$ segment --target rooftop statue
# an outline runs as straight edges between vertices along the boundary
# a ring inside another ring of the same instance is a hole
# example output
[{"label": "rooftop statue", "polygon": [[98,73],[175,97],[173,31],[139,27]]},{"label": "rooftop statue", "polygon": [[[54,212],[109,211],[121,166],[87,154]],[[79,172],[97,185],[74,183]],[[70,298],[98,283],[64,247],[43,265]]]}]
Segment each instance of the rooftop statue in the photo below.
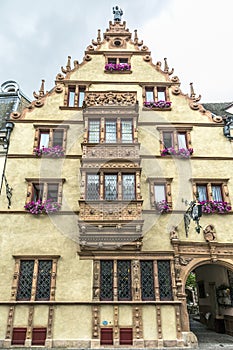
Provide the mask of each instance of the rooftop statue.
[{"label": "rooftop statue", "polygon": [[121,17],[123,14],[122,8],[121,10],[118,6],[114,6],[116,7],[113,7],[114,21],[115,22],[121,22]]}]

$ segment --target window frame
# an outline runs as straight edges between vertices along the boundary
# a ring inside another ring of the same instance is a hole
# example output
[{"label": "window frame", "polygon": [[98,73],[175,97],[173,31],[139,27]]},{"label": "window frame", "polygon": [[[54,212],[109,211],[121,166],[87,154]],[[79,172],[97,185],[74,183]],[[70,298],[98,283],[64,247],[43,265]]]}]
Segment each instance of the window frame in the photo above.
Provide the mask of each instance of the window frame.
[{"label": "window frame", "polygon": [[[99,260],[93,260],[94,267],[93,278],[93,300],[98,301],[106,301],[110,302],[115,301],[121,302],[130,301],[165,301],[170,301],[174,300],[174,291],[176,287],[174,277],[174,264],[173,260],[168,258],[162,259],[153,259],[153,258],[136,260],[132,259],[124,259],[124,257],[120,257],[117,259],[110,259],[108,258],[104,259],[102,255]],[[119,298],[119,293],[118,286],[119,288],[118,275],[118,261],[126,261],[130,263],[130,268],[129,275],[131,279],[130,282],[130,286],[131,290],[130,295],[130,300],[128,299]],[[152,275],[150,279],[150,285],[152,286],[153,290],[151,294],[152,296],[147,297],[143,297],[142,286],[143,281],[142,274],[142,261],[149,261],[152,266]],[[166,262],[170,274],[168,278],[170,282],[168,285],[168,297],[161,296],[161,287],[163,287],[160,282],[158,275],[159,275],[159,265],[160,260],[162,262]],[[107,273],[102,279],[101,272],[101,266],[103,261],[107,261],[111,263],[110,273],[112,274],[110,280]],[[101,289],[103,285],[102,281],[112,281],[109,285],[109,292],[108,287],[105,282],[104,289],[105,287],[103,294]],[[102,295],[106,295],[106,298],[103,298]]]},{"label": "window frame", "polygon": [[155,191],[154,187],[157,185],[163,185],[165,190],[165,199],[170,209],[172,209],[172,203],[171,184],[173,179],[171,178],[158,178],[152,177],[154,178],[148,178],[147,181],[149,184],[150,201],[152,210],[153,209],[156,209],[156,200]]},{"label": "window frame", "polygon": [[[126,201],[128,202],[137,200],[137,193],[136,189],[137,183],[137,170],[133,171],[130,169],[132,171],[117,171],[114,169],[115,170],[110,172],[108,171],[102,171],[102,170],[98,173],[89,172],[85,172],[85,200],[88,201],[97,201],[99,200],[104,201]],[[87,197],[88,177],[90,175],[94,175],[99,176],[99,199],[91,199]],[[124,199],[124,193],[125,195],[123,180],[124,176],[128,176],[130,175],[134,176],[134,198],[130,199]],[[116,198],[114,199],[110,199],[106,198],[106,193],[105,180],[107,176],[116,176]]]},{"label": "window frame", "polygon": [[38,284],[38,280],[39,274],[38,275],[39,267],[39,262],[43,260],[44,261],[51,261],[50,285],[50,295],[49,299],[42,299],[45,301],[54,301],[55,299],[56,280],[57,268],[57,263],[60,256],[12,256],[15,260],[15,265],[13,279],[11,295],[11,300],[19,302],[24,300],[22,299],[18,299],[18,291],[20,280],[20,270],[22,261],[33,261],[34,263],[32,277],[32,284],[31,288],[30,297],[27,301],[43,301],[40,299],[36,300],[36,296]]},{"label": "window frame", "polygon": [[191,179],[192,186],[194,199],[198,199],[197,196],[197,188],[199,185],[202,186],[206,186],[207,199],[205,200],[210,201],[214,201],[212,191],[212,186],[219,186],[221,187],[222,201],[227,203],[230,204],[229,192],[228,188],[228,184],[229,178],[227,179],[212,179],[194,178],[196,179]]},{"label": "window frame", "polygon": [[49,134],[49,138],[48,147],[52,147],[57,146],[53,144],[54,136],[57,130],[58,131],[62,131],[63,133],[62,144],[61,146],[65,152],[66,148],[67,134],[67,132],[69,125],[61,125],[63,126],[57,125],[44,125],[34,124],[35,132],[34,142],[33,151],[36,147],[37,148],[41,149],[40,145],[41,139],[40,135],[43,133]]},{"label": "window frame", "polygon": [[172,128],[164,127],[157,127],[158,132],[159,130],[160,138],[160,152],[169,147],[166,147],[164,141],[164,133],[171,133],[173,146],[172,145],[177,152],[180,148],[179,147],[178,135],[181,134],[185,134],[186,140],[186,145],[187,149],[188,149],[192,148],[191,135],[191,133],[192,127],[188,126],[186,127],[176,127]]},{"label": "window frame", "polygon": [[[114,64],[126,63],[131,66],[131,58],[132,54],[119,52],[120,53],[113,52],[115,53],[107,54],[105,56],[105,66],[110,63],[112,63],[108,61],[110,60],[114,60]],[[132,73],[131,67],[130,70],[115,70],[111,71],[104,69],[104,72],[107,73],[128,73],[128,74]],[[127,62],[121,62],[121,60],[127,60]]]},{"label": "window frame", "polygon": [[[164,84],[154,85],[156,84],[144,84],[146,85],[142,85],[142,94],[143,106],[143,110],[166,110],[171,110],[171,104],[169,92],[169,86],[168,86]],[[150,108],[146,107],[146,105],[144,104],[149,103],[158,102],[160,101],[164,101],[170,103],[164,107],[154,106]],[[147,92],[151,92],[153,95],[153,102],[152,100],[147,98]],[[158,98],[160,92],[163,92],[164,94],[164,99],[162,100]]]},{"label": "window frame", "polygon": [[65,178],[61,179],[52,178],[48,179],[38,178],[26,178],[27,186],[27,191],[26,204],[34,200],[34,185],[43,185],[43,193],[40,200],[44,201],[48,199],[48,191],[49,185],[54,185],[54,184],[58,185],[57,196],[57,203],[62,204],[62,193],[63,183],[65,182]]},{"label": "window frame", "polygon": [[[85,93],[87,90],[87,85],[85,84],[67,84],[65,88],[64,105],[65,106],[60,108],[65,109],[83,109],[85,102]],[[71,100],[72,97],[72,103],[70,102]]]},{"label": "window frame", "polygon": [[[136,130],[135,119],[131,117],[127,118],[128,117],[115,117],[105,116],[107,117],[97,118],[88,118],[87,122],[86,123],[86,135],[84,136],[84,140],[91,144],[116,144],[120,143],[123,144],[127,144],[127,143],[131,144],[135,143],[137,139]],[[106,122],[114,122],[116,126],[115,138],[115,142],[107,142],[106,137]],[[90,123],[95,121],[99,123],[99,141],[97,142],[91,142],[90,139]],[[124,122],[129,122],[131,125],[131,140],[124,140],[124,139],[123,135],[128,135],[129,133],[123,133],[123,128],[122,123]]]}]

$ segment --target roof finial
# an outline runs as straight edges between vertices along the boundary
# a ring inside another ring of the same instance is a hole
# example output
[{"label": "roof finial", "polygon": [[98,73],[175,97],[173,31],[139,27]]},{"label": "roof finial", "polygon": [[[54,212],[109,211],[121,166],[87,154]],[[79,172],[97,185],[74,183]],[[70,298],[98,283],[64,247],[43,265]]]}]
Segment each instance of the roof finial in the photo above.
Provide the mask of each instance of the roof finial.
[{"label": "roof finial", "polygon": [[118,6],[114,6],[116,7],[113,7],[114,21],[115,22],[121,22],[121,17],[123,14],[122,8],[121,10]]},{"label": "roof finial", "polygon": [[194,91],[193,84],[191,81],[190,86],[190,98],[195,99],[196,95]]}]

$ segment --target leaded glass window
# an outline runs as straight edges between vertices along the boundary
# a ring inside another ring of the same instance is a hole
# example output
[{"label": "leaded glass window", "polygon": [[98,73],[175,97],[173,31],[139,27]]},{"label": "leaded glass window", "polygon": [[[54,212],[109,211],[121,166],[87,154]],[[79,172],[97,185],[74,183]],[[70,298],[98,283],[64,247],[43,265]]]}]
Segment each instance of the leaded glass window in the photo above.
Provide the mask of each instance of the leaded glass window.
[{"label": "leaded glass window", "polygon": [[117,198],[117,175],[105,175],[105,199],[108,200],[116,200]]},{"label": "leaded glass window", "polygon": [[87,177],[87,184],[86,199],[89,200],[98,200],[99,198],[99,175],[93,174],[88,174]]},{"label": "leaded glass window", "polygon": [[123,188],[123,200],[134,200],[135,198],[135,175],[131,174],[123,174],[122,178]]},{"label": "leaded glass window", "polygon": [[49,300],[50,298],[50,289],[51,279],[52,261],[50,260],[40,260],[38,266],[37,284],[36,293],[36,300]]},{"label": "leaded glass window", "polygon": [[171,132],[163,132],[163,144],[165,148],[169,148],[173,147],[173,133]]},{"label": "leaded glass window", "polygon": [[170,261],[166,260],[159,260],[161,261],[157,261],[158,271],[159,288],[160,296],[160,300],[171,300],[173,299],[172,292],[172,285],[171,276],[170,265]]},{"label": "leaded glass window", "polygon": [[112,120],[107,120],[105,124],[105,131],[106,143],[115,143],[117,141],[116,134],[116,129],[117,131],[116,125],[116,121]]},{"label": "leaded glass window", "polygon": [[100,139],[100,121],[98,120],[90,120],[89,123],[89,128],[88,141],[91,143],[99,143]]},{"label": "leaded glass window", "polygon": [[118,287],[118,300],[131,300],[131,261],[127,260],[119,260],[117,263],[117,267]]},{"label": "leaded glass window", "polygon": [[131,143],[132,141],[132,120],[122,120],[121,124],[122,140],[123,144],[125,142],[127,142]]},{"label": "leaded glass window", "polygon": [[153,261],[148,261],[144,260],[146,261],[141,261],[140,265],[141,269],[141,284],[142,300],[155,300],[154,283],[154,276]]},{"label": "leaded glass window", "polygon": [[52,145],[55,146],[61,146],[62,148],[63,144],[64,134],[64,130],[60,129],[58,129],[53,131],[53,136]]},{"label": "leaded glass window", "polygon": [[101,288],[100,295],[100,300],[113,300],[113,261],[109,260],[104,260],[100,262],[100,284]]},{"label": "leaded glass window", "polygon": [[20,271],[18,284],[17,295],[16,299],[19,300],[30,300],[31,298],[31,293],[33,277],[34,265],[34,260],[22,260],[20,264]]}]

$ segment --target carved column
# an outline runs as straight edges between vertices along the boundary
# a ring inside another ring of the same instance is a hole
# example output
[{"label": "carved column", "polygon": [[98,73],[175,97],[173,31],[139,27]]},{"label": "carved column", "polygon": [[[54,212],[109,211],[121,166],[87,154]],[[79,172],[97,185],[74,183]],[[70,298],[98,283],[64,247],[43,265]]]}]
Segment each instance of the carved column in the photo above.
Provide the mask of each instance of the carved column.
[{"label": "carved column", "polygon": [[133,300],[141,300],[141,291],[140,284],[141,286],[140,277],[140,267],[139,260],[133,260],[132,263],[132,286],[133,296]]},{"label": "carved column", "polygon": [[47,334],[45,343],[45,347],[52,347],[52,341],[53,335],[52,331],[54,319],[54,306],[52,305],[50,305],[48,311],[48,317]]},{"label": "carved column", "polygon": [[177,338],[179,342],[179,345],[184,345],[180,343],[182,339],[181,324],[180,309],[179,305],[178,307],[177,305],[175,308],[176,322],[176,324]]},{"label": "carved column", "polygon": [[55,300],[55,296],[56,282],[57,265],[57,259],[53,259],[52,265],[51,278],[50,295],[50,299],[51,301]]},{"label": "carved column", "polygon": [[114,325],[113,329],[114,335],[113,333],[114,340],[114,344],[115,346],[119,345],[119,308],[118,306],[114,306]]},{"label": "carved column", "polygon": [[15,308],[14,306],[11,306],[9,309],[7,323],[6,335],[4,343],[4,347],[10,347],[11,343],[12,333],[13,327],[13,323]]},{"label": "carved column", "polygon": [[17,293],[17,289],[19,277],[20,267],[20,259],[16,259],[15,262],[15,268],[14,272],[12,285],[11,292],[11,300],[16,300]]},{"label": "carved column", "polygon": [[122,183],[122,176],[121,172],[118,172],[118,183],[117,187],[118,185],[117,191],[118,189],[118,199],[121,200],[122,200],[122,186],[123,188]]},{"label": "carved column", "polygon": [[157,323],[157,327],[158,341],[158,347],[162,347],[163,345],[163,341],[162,326],[161,313],[161,309],[159,305],[156,306]]},{"label": "carved column", "polygon": [[94,263],[93,270],[93,300],[99,300],[100,298],[100,261],[97,261],[97,260],[92,263]]},{"label": "carved column", "polygon": [[100,135],[100,143],[103,143],[105,139],[105,118],[102,117],[101,120]]},{"label": "carved column", "polygon": [[99,339],[100,337],[100,307],[96,305],[92,307],[92,320],[93,318],[92,337],[95,339]]},{"label": "carved column", "polygon": [[143,338],[143,333],[142,316],[142,307],[140,306],[137,306],[133,307],[133,338],[134,340],[138,340]]},{"label": "carved column", "polygon": [[116,301],[118,300],[118,290],[117,286],[118,288],[117,283],[117,260],[114,260],[113,265],[113,300]]},{"label": "carved column", "polygon": [[104,197],[104,174],[101,170],[100,175],[100,199],[102,200]]},{"label": "carved column", "polygon": [[157,262],[155,259],[154,264],[154,281],[155,295],[155,299],[156,301],[160,300],[160,293],[159,288],[158,273]]},{"label": "carved column", "polygon": [[36,293],[37,277],[38,272],[39,262],[37,258],[34,263],[33,279],[32,282],[31,297],[32,302],[34,299],[35,301]]},{"label": "carved column", "polygon": [[30,347],[31,346],[32,336],[33,321],[34,311],[34,307],[33,305],[29,306],[28,321],[28,323],[26,336],[25,345],[26,347]]},{"label": "carved column", "polygon": [[140,177],[140,171],[136,171],[136,199],[141,199],[141,192]]}]

